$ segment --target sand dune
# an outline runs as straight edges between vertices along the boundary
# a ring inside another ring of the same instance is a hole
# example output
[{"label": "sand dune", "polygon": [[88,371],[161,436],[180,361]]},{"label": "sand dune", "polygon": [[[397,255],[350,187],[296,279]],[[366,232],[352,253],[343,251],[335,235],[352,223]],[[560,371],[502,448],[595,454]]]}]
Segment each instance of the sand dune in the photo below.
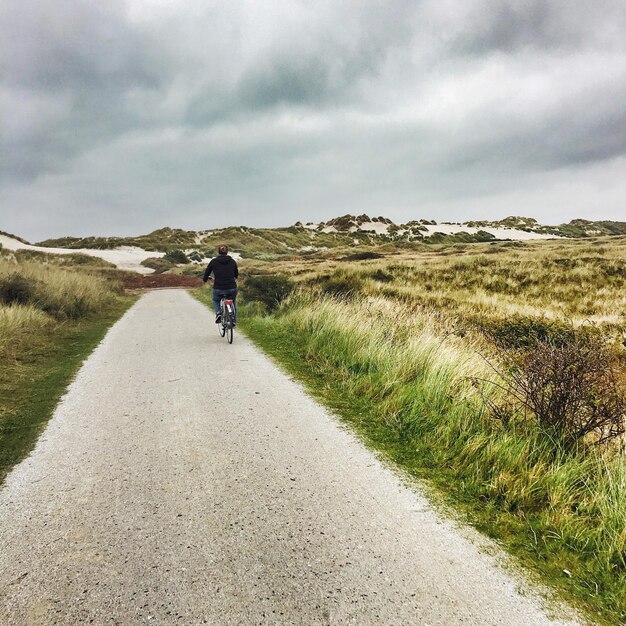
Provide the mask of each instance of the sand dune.
[{"label": "sand dune", "polygon": [[79,253],[100,258],[114,264],[120,269],[132,271],[144,274],[148,274],[153,273],[153,269],[142,266],[141,262],[150,257],[161,257],[165,254],[161,252],[147,251],[141,248],[132,246],[123,246],[113,249],[76,249],[50,248],[30,245],[8,236],[0,234],[0,243],[5,249],[12,250],[28,250],[53,254],[72,254]]}]

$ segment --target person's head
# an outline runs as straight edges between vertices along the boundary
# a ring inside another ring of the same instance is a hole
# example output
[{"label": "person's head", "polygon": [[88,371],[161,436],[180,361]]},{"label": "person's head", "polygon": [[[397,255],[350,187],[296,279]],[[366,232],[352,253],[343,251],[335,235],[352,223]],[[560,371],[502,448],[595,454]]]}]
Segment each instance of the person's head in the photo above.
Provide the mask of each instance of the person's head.
[{"label": "person's head", "polygon": [[228,253],[228,246],[224,244],[220,244],[222,245],[219,245],[218,250],[219,255],[227,255]]}]

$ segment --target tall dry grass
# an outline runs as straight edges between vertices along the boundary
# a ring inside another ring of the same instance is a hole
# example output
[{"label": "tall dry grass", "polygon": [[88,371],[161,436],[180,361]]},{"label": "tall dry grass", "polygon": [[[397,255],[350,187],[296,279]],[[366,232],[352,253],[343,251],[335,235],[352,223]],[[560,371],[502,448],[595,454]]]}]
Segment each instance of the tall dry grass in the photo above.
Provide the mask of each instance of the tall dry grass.
[{"label": "tall dry grass", "polygon": [[58,267],[54,265],[31,262],[15,263],[0,259],[0,302],[5,305],[20,304],[27,304],[61,319],[76,319],[103,309],[111,303],[119,289],[115,283],[95,274]]},{"label": "tall dry grass", "polygon": [[47,333],[53,324],[53,320],[41,310],[31,305],[16,305],[6,306],[0,304],[0,358],[6,360],[14,358],[24,343],[42,334]]},{"label": "tall dry grass", "polygon": [[[483,323],[515,315],[564,320],[575,325],[594,323],[617,328],[626,328],[626,237],[603,238],[596,242],[577,240],[538,242],[504,242],[453,246],[437,250],[411,252],[389,249],[383,259],[348,261],[337,258],[272,264],[271,270],[289,275],[298,283],[330,292],[351,291],[360,294],[384,297],[427,308],[468,321]],[[258,264],[259,272],[264,270],[263,264]]]},{"label": "tall dry grass", "polygon": [[34,261],[17,262],[15,257],[1,257],[0,262],[0,358],[25,358],[30,350],[40,345],[47,335],[54,332],[55,327],[65,320],[78,320],[86,316],[102,313],[115,302],[119,293],[119,287],[115,282],[87,272]]}]

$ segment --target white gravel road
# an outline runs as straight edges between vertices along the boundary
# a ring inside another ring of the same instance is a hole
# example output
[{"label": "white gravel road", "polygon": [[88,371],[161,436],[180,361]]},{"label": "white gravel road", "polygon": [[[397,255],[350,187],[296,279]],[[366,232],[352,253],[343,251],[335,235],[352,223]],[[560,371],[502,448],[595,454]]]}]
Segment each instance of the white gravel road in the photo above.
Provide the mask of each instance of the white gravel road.
[{"label": "white gravel road", "polygon": [[30,457],[13,470],[0,494],[0,624],[122,624],[239,624],[532,625],[574,623],[548,619],[539,599],[518,577],[499,567],[500,557],[489,554],[452,523],[437,516],[423,497],[409,490],[330,415],[238,333],[232,347],[219,337],[210,313],[184,291],[147,293],[118,323],[84,365]]}]

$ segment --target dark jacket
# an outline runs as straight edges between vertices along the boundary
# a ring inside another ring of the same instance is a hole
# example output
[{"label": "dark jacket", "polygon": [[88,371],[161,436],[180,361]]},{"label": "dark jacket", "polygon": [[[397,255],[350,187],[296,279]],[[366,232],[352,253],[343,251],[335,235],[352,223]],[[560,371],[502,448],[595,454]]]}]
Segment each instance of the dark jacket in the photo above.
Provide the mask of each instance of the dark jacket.
[{"label": "dark jacket", "polygon": [[238,277],[238,267],[236,261],[228,255],[219,255],[210,261],[204,273],[203,280],[206,283],[212,273],[215,279],[212,286],[217,289],[233,289],[237,288],[236,278]]}]

